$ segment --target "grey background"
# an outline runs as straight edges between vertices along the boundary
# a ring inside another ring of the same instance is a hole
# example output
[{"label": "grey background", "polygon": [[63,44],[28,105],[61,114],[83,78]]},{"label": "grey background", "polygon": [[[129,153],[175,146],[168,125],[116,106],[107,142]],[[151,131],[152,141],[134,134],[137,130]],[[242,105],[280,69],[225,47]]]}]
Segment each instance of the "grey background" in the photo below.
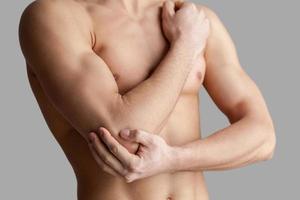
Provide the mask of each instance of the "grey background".
[{"label": "grey background", "polygon": [[[300,15],[298,9],[297,1],[292,0],[238,1],[230,0],[224,1],[208,0],[201,2],[216,11],[230,32],[236,44],[242,66],[255,81],[261,90],[264,96],[274,120],[277,134],[277,146],[275,156],[273,160],[234,170],[218,172],[207,172],[206,176],[209,190],[212,200],[291,199],[300,199],[298,183],[299,177],[299,131],[298,127],[299,121],[299,65],[299,23]],[[0,115],[0,199],[60,199],[71,200],[76,198],[76,184],[73,172],[62,151],[52,136],[45,123],[30,89],[26,76],[24,63],[17,39],[17,31],[18,23],[22,10],[32,1],[2,0],[0,4],[0,78],[1,82]],[[207,135],[223,127],[228,125],[226,119],[213,104],[203,89],[201,98],[202,132]]]}]

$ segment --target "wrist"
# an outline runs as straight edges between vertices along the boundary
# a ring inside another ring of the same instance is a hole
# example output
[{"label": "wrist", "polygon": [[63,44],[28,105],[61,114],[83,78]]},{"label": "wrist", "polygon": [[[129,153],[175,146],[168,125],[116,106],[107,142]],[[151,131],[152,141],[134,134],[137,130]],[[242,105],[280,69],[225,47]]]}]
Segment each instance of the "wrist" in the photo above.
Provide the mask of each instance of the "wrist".
[{"label": "wrist", "polygon": [[190,58],[192,60],[196,59],[197,55],[197,50],[196,45],[195,45],[187,39],[186,39],[182,37],[177,38],[179,39],[174,40],[171,44],[171,49],[175,49],[185,56]]},{"label": "wrist", "polygon": [[171,162],[169,163],[170,168],[170,172],[173,173],[179,171],[181,171],[183,168],[182,164],[183,162],[183,155],[184,149],[182,147],[176,146],[172,146],[171,149]]}]

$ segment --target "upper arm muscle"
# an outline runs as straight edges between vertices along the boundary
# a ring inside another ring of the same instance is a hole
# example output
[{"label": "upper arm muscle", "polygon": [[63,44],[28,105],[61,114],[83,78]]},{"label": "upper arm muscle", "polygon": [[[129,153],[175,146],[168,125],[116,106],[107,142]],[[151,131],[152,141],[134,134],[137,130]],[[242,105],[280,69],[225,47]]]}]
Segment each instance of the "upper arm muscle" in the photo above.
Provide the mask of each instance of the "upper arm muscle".
[{"label": "upper arm muscle", "polygon": [[242,68],[240,65],[234,44],[228,32],[216,14],[207,8],[205,8],[206,13],[211,23],[211,33],[208,39],[205,55],[207,64],[206,74],[204,82],[204,86],[213,100],[219,108],[231,121],[235,121],[242,117],[246,112],[255,110],[259,113],[266,111],[263,98],[259,90],[255,84]]},{"label": "upper arm muscle", "polygon": [[27,63],[31,66],[46,94],[53,103],[58,109],[71,123],[80,133],[85,133],[97,127],[103,123],[109,123],[109,119],[107,118],[110,106],[114,99],[118,97],[118,87],[109,69],[101,58],[96,55],[91,48],[90,35],[87,27],[81,27],[76,21],[68,9],[63,10],[63,6],[61,2],[56,2],[51,5],[44,3],[35,3],[29,6],[25,11],[21,19],[20,28],[20,43]]}]

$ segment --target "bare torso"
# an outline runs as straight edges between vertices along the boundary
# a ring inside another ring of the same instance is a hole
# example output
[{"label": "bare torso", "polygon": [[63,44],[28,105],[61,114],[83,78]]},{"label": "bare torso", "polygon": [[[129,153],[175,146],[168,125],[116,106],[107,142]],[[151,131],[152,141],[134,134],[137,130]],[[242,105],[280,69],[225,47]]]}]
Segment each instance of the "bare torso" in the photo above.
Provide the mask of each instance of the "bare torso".
[{"label": "bare torso", "polygon": [[[168,50],[168,42],[164,37],[161,28],[160,8],[162,1],[149,4],[139,16],[131,16],[117,3],[109,0],[90,3],[78,1],[69,3],[77,18],[87,15],[93,24],[94,32],[93,38],[94,44],[94,50],[108,65],[116,80],[120,93],[124,93],[137,85],[149,76]],[[48,125],[54,136],[63,149],[75,172],[78,183],[78,197],[82,200],[118,199],[123,200],[165,200],[170,197],[174,200],[208,199],[207,192],[202,172],[178,172],[171,174],[162,174],[129,183],[100,171],[92,157],[85,140],[80,135],[59,113],[47,98],[33,72],[28,68],[28,74],[31,86]],[[184,144],[201,138],[199,123],[200,119],[199,112],[199,90],[202,84],[205,73],[205,62],[203,56],[198,65],[193,67],[174,110],[168,119],[159,135],[165,139],[168,144],[173,145]]]}]

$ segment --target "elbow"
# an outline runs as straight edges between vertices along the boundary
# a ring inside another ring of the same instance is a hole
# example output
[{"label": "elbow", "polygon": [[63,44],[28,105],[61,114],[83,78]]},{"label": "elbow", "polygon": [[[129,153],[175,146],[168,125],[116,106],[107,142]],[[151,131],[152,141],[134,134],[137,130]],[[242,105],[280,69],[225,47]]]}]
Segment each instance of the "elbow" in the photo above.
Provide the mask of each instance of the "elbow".
[{"label": "elbow", "polygon": [[119,95],[116,95],[115,101],[111,101],[111,105],[109,110],[110,120],[113,132],[114,130],[115,134],[118,134],[122,129],[126,128],[130,129],[134,129],[136,127],[133,127],[133,123],[139,121],[135,119],[134,118],[134,112],[132,111],[130,102],[123,96],[118,94]]},{"label": "elbow", "polygon": [[274,143],[270,145],[269,145],[263,148],[267,149],[263,151],[262,151],[259,157],[259,161],[266,161],[271,160],[274,156],[275,147],[275,143]]},{"label": "elbow", "polygon": [[115,125],[115,131],[120,131],[125,128],[132,129],[138,129],[146,131],[150,133],[155,133],[159,132],[162,127],[161,126],[160,120],[156,120],[152,113],[146,114],[147,110],[141,108],[131,100],[131,98],[125,95],[118,95],[113,105],[111,106],[112,108],[110,111],[112,117],[111,118],[112,123]]},{"label": "elbow", "polygon": [[271,160],[274,156],[274,154],[276,146],[276,138],[275,131],[274,127],[272,123],[269,123],[266,130],[264,127],[264,134],[263,141],[261,144],[259,151],[258,160],[261,161],[266,161]]}]

